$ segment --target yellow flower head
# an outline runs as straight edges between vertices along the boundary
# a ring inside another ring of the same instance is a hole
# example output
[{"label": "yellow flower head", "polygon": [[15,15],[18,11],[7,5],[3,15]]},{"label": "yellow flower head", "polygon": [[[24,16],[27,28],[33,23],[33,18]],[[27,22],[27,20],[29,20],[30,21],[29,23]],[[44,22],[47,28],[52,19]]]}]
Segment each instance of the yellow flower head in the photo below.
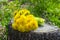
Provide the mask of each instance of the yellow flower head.
[{"label": "yellow flower head", "polygon": [[13,23],[12,26],[13,29],[16,30],[17,30],[17,26],[19,26],[15,23]]},{"label": "yellow flower head", "polygon": [[30,11],[26,9],[21,9],[23,10],[19,10],[17,13],[21,15],[29,15],[30,13]]},{"label": "yellow flower head", "polygon": [[17,14],[18,10],[14,11],[14,15],[13,13],[14,16]]},{"label": "yellow flower head", "polygon": [[[38,22],[35,17],[35,15],[34,17],[31,13],[30,15],[30,11],[26,9],[21,9],[23,10],[20,10],[14,13],[16,13],[16,14],[13,19],[14,19],[14,22],[12,24],[12,28],[21,32],[28,32],[34,30],[38,28]],[[45,20],[41,19],[41,22]]]}]

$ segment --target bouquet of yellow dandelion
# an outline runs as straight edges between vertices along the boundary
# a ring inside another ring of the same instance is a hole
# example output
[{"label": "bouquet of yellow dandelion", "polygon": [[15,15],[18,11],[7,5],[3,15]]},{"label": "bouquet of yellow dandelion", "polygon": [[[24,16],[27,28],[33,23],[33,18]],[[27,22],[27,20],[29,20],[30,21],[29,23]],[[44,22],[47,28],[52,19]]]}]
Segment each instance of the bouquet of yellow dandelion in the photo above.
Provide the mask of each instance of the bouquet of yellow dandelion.
[{"label": "bouquet of yellow dandelion", "polygon": [[34,30],[38,28],[38,22],[43,23],[44,23],[45,20],[41,18],[36,17],[31,14],[29,10],[25,9],[21,9],[23,10],[15,11],[14,14],[14,19],[13,17],[14,21],[12,24],[12,28],[15,30],[17,30],[21,32],[28,32]]}]

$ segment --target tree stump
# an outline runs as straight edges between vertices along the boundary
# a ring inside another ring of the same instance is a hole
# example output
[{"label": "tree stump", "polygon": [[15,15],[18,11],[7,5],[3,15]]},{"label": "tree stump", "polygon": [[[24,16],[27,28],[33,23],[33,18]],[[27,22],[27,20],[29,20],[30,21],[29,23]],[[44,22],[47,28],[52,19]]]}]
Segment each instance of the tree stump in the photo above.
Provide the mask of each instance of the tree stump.
[{"label": "tree stump", "polygon": [[[36,30],[35,31],[27,32],[23,33],[12,29],[11,24],[9,24],[8,27],[8,40],[60,40],[60,33],[59,28],[51,26],[47,24],[46,24],[42,27],[40,27]],[[48,26],[48,27],[47,28],[47,26]]]}]

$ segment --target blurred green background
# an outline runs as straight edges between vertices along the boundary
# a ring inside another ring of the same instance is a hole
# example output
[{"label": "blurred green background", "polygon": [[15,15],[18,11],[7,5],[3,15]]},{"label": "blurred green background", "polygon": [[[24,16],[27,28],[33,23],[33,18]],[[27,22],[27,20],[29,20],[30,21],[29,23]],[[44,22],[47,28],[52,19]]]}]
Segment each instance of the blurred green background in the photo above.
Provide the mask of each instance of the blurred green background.
[{"label": "blurred green background", "polygon": [[45,19],[47,23],[50,22],[50,23],[59,27],[60,27],[60,0],[0,0],[0,24],[3,26],[7,25],[12,18],[12,15],[14,11],[20,9],[25,8],[31,11],[32,14],[36,16],[41,17]]}]

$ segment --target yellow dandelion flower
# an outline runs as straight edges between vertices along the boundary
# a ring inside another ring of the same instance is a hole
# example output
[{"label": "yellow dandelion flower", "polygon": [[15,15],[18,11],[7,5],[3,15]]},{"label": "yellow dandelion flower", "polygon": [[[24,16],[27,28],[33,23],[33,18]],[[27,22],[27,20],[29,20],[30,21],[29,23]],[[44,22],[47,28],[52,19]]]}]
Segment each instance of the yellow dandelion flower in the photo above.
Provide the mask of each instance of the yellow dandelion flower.
[{"label": "yellow dandelion flower", "polygon": [[[14,17],[14,21],[12,25],[12,28],[21,32],[28,32],[34,30],[38,28],[38,21],[42,22],[43,21],[45,21],[43,19],[39,18],[37,18],[30,14],[30,11],[26,9],[22,9],[21,11],[20,9]],[[41,19],[41,21],[39,20]]]},{"label": "yellow dandelion flower", "polygon": [[33,30],[38,28],[38,22],[34,20],[33,19],[30,23],[31,27],[32,25],[31,29]]},{"label": "yellow dandelion flower", "polygon": [[21,9],[23,10],[19,10],[18,14],[19,13],[22,15],[26,15],[30,14],[30,11],[26,9]]},{"label": "yellow dandelion flower", "polygon": [[17,12],[21,15],[24,13],[22,12],[24,11],[20,10]]},{"label": "yellow dandelion flower", "polygon": [[22,9],[22,10],[25,14],[26,11],[26,13],[30,13],[30,11],[26,9]]},{"label": "yellow dandelion flower", "polygon": [[29,21],[34,19],[34,16],[32,15],[28,15],[27,18],[28,23]]},{"label": "yellow dandelion flower", "polygon": [[25,31],[24,27],[21,25],[18,27],[18,31],[23,32]]},{"label": "yellow dandelion flower", "polygon": [[24,8],[24,13],[25,15],[29,15],[30,13],[30,11],[29,11],[25,9]]},{"label": "yellow dandelion flower", "polygon": [[17,14],[18,10],[17,10],[15,11],[14,12],[14,16]]},{"label": "yellow dandelion flower", "polygon": [[14,18],[15,19],[19,18],[21,16],[18,14],[16,14]]},{"label": "yellow dandelion flower", "polygon": [[20,24],[20,19],[16,19],[16,21],[14,21],[18,24]]},{"label": "yellow dandelion flower", "polygon": [[17,24],[13,23],[12,26],[13,29],[16,30],[17,30]]}]

